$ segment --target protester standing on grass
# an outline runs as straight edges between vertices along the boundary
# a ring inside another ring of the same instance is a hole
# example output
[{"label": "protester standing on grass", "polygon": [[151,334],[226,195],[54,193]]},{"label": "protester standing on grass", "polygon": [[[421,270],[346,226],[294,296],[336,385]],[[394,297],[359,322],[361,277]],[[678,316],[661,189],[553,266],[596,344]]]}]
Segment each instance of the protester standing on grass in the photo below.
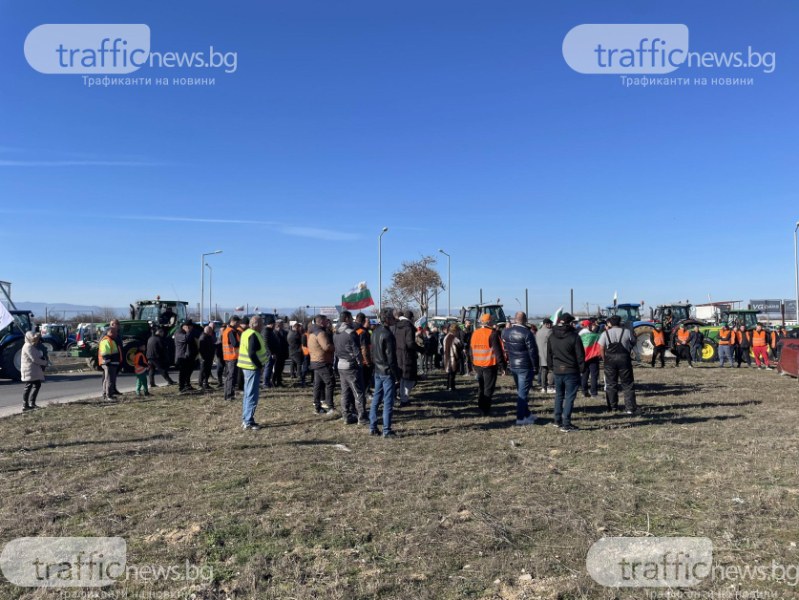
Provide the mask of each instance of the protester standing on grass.
[{"label": "protester standing on grass", "polygon": [[631,351],[635,344],[630,330],[621,326],[621,320],[618,316],[614,316],[609,319],[606,329],[601,336],[599,342],[604,362],[604,370],[606,385],[606,397],[609,411],[619,411],[619,388],[623,389],[626,414],[634,414],[637,409]]},{"label": "protester standing on grass", "polygon": [[395,333],[397,348],[397,361],[401,371],[400,388],[400,407],[410,405],[410,395],[418,380],[418,352],[424,349],[417,346],[412,311],[408,310],[403,313],[396,324]]},{"label": "protester standing on grass", "polygon": [[261,375],[267,359],[267,350],[266,343],[261,333],[262,321],[261,316],[253,315],[249,321],[249,328],[241,335],[237,366],[244,376],[244,390],[242,412],[242,428],[246,430],[258,430],[262,427],[256,422],[254,417],[259,399],[259,386]]},{"label": "protester standing on grass", "polygon": [[41,339],[39,334],[28,330],[25,335],[25,342],[22,349],[21,358],[21,380],[24,384],[23,401],[23,412],[37,408],[36,401],[41,385],[45,378],[44,369],[47,365],[47,361],[37,346]]},{"label": "protester standing on grass", "polygon": [[361,365],[361,376],[363,384],[364,396],[368,396],[373,384],[373,367],[371,355],[371,332],[370,334],[371,325],[365,314],[361,312],[357,314],[355,318],[356,328],[356,334],[358,337],[362,358]]},{"label": "protester standing on grass", "polygon": [[98,362],[103,370],[103,399],[114,399],[118,394],[116,387],[116,381],[117,373],[120,363],[120,352],[116,341],[117,329],[111,326],[100,341],[98,348]]},{"label": "protester standing on grass", "polygon": [[146,358],[148,363],[149,379],[149,387],[157,387],[155,380],[155,375],[156,371],[160,373],[168,385],[175,385],[168,372],[169,366],[169,360],[167,351],[164,340],[166,333],[162,327],[158,327],[151,335],[147,342],[146,351]]},{"label": "protester standing on grass", "polygon": [[732,352],[735,340],[735,332],[729,328],[727,323],[723,323],[718,335],[718,352],[719,364],[722,369],[724,366],[725,362],[729,362],[730,369],[733,367],[733,356]]},{"label": "protester standing on grass", "polygon": [[274,369],[272,377],[272,385],[275,387],[284,387],[283,376],[286,362],[289,357],[289,349],[287,333],[284,327],[284,321],[278,318],[275,328],[275,336],[277,344],[277,349],[275,359]]},{"label": "protester standing on grass", "polygon": [[335,381],[333,368],[334,352],[334,346],[332,338],[328,330],[329,319],[323,315],[317,315],[314,322],[309,331],[307,337],[310,356],[310,367],[314,374],[313,389],[313,399],[316,414],[328,414],[334,412],[334,395]]},{"label": "protester standing on grass", "polygon": [[222,344],[223,358],[225,365],[224,390],[224,399],[231,401],[235,399],[235,392],[239,371],[237,365],[239,352],[240,340],[242,333],[239,326],[240,322],[240,316],[234,315],[230,317],[228,325],[222,332]]},{"label": "protester standing on grass", "polygon": [[463,344],[458,336],[458,325],[453,323],[449,326],[449,330],[444,339],[444,347],[443,351],[444,365],[445,372],[447,373],[447,382],[446,391],[455,391],[456,376],[461,371],[463,351]]},{"label": "protester standing on grass", "polygon": [[547,351],[547,365],[554,375],[555,385],[554,420],[553,424],[559,428],[561,432],[567,433],[579,429],[571,423],[571,416],[575,399],[579,388],[581,375],[584,370],[584,351],[583,344],[573,326],[574,318],[570,313],[563,313],[558,319],[557,325],[553,328],[548,340]]},{"label": "protester standing on grass", "polygon": [[268,315],[265,325],[261,332],[266,344],[268,356],[265,368],[263,374],[262,389],[273,387],[274,370],[279,350],[279,342],[275,332],[275,322],[272,316]]},{"label": "protester standing on grass", "polygon": [[540,361],[538,353],[538,346],[534,335],[527,326],[527,317],[524,312],[520,311],[515,314],[514,324],[504,330],[501,337],[507,356],[508,366],[513,376],[517,391],[516,425],[523,426],[534,424],[536,419],[529,411],[528,396],[535,377],[540,367]]},{"label": "protester standing on grass", "polygon": [[553,324],[551,319],[545,318],[542,323],[542,327],[535,334],[538,352],[541,362],[541,367],[539,373],[539,384],[542,393],[548,393],[548,388],[549,378],[551,374],[551,369],[547,363],[548,349],[548,342],[551,335]]},{"label": "protester standing on grass", "polygon": [[207,391],[211,389],[210,384],[210,380],[216,352],[216,340],[212,325],[206,325],[199,339],[198,346],[200,361],[200,367],[198,384],[200,388]]},{"label": "protester standing on grass", "polygon": [[471,349],[473,364],[477,376],[478,388],[478,407],[483,416],[491,416],[492,400],[500,367],[504,370],[505,366],[504,352],[502,348],[500,336],[496,330],[492,316],[488,313],[484,313],[480,318],[481,328],[472,333],[471,344]]},{"label": "protester standing on grass", "polygon": [[598,343],[600,335],[596,321],[586,320],[582,322],[582,329],[578,332],[584,348],[585,358],[585,367],[582,374],[581,385],[584,397],[598,397],[598,384],[599,366],[601,359],[601,351]]},{"label": "protester standing on grass", "polygon": [[194,368],[198,353],[198,346],[193,334],[193,320],[187,319],[182,322],[181,328],[174,334],[176,364],[178,369],[178,374],[179,392],[184,393],[196,389],[191,385],[190,380]]},{"label": "protester standing on grass", "polygon": [[704,344],[704,335],[700,330],[699,325],[694,325],[692,332],[691,331],[690,344],[692,357],[695,362],[702,362],[702,351]]},{"label": "protester standing on grass", "polygon": [[385,439],[395,435],[392,427],[393,409],[396,391],[394,382],[400,379],[401,374],[396,357],[396,339],[390,328],[394,326],[395,322],[392,309],[385,308],[380,311],[380,323],[374,330],[372,336],[372,362],[374,366],[374,392],[370,409],[370,435],[379,435],[377,410],[381,402],[383,403],[383,424],[382,435]]},{"label": "protester standing on grass", "polygon": [[676,333],[674,333],[674,341],[675,367],[679,367],[680,361],[681,359],[688,360],[689,368],[693,368],[691,348],[690,344],[692,335],[683,322],[681,323]]},{"label": "protester standing on grass", "polygon": [[303,358],[302,345],[302,324],[299,321],[295,322],[287,336],[287,340],[289,357],[291,361],[290,372],[291,377],[295,379],[304,387],[304,373],[302,369]]},{"label": "protester standing on grass", "polygon": [[[757,323],[755,330],[751,334],[752,351],[753,351],[757,368],[763,368],[767,370],[771,370],[768,355],[769,339],[768,332],[765,331],[761,323]],[[763,364],[761,365],[761,360]]]},{"label": "protester standing on grass", "polygon": [[340,316],[340,321],[337,331],[333,337],[336,358],[341,387],[341,406],[346,424],[368,424],[365,412],[365,399],[360,370],[362,358],[359,340],[355,330],[353,318],[350,311],[343,311]]},{"label": "protester standing on grass", "polygon": [[752,332],[748,331],[745,325],[740,325],[734,333],[735,353],[737,363],[736,367],[740,368],[742,362],[746,360],[747,368],[751,368],[751,360],[750,351],[752,347]]},{"label": "protester standing on grass", "polygon": [[147,383],[148,363],[145,354],[146,344],[140,344],[135,355],[133,360],[134,366],[134,371],[137,383],[135,392],[137,396],[150,396]]},{"label": "protester standing on grass", "polygon": [[659,360],[661,368],[665,368],[665,353],[667,346],[661,323],[657,323],[652,333],[652,341],[654,348],[651,361],[651,367],[654,368],[658,358]]}]

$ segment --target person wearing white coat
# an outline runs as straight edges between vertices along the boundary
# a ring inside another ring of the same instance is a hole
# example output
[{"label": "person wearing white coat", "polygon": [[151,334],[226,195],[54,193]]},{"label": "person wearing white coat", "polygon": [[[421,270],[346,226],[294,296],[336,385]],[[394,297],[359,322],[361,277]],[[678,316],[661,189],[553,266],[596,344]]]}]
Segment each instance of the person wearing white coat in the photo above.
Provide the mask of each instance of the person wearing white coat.
[{"label": "person wearing white coat", "polygon": [[41,385],[45,378],[43,367],[47,366],[47,361],[37,346],[40,340],[40,334],[28,331],[25,335],[25,343],[22,350],[21,361],[21,379],[24,384],[23,403],[23,412],[37,408],[36,401]]}]

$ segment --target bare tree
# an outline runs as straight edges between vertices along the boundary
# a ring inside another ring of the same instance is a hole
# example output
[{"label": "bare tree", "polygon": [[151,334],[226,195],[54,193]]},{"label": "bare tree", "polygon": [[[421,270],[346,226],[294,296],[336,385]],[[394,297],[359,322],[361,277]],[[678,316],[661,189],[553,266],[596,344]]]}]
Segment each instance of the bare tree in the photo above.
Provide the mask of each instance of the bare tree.
[{"label": "bare tree", "polygon": [[303,307],[298,307],[289,317],[289,321],[297,321],[304,325],[305,325],[309,318],[306,309]]},{"label": "bare tree", "polygon": [[383,306],[393,308],[397,310],[405,310],[411,307],[412,299],[407,293],[394,285],[392,285],[383,291]]},{"label": "bare tree", "polygon": [[392,275],[392,287],[409,300],[408,304],[412,303],[419,307],[421,314],[427,314],[430,291],[443,286],[439,273],[433,268],[437,262],[434,256],[425,256],[417,261],[407,261],[403,262],[400,269]]}]

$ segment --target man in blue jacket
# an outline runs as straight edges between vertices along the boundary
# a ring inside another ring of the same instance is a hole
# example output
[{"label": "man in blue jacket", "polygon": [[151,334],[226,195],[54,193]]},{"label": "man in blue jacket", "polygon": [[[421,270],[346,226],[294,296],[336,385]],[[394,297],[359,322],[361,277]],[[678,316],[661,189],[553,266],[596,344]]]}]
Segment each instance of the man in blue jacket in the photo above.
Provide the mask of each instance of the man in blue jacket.
[{"label": "man in blue jacket", "polygon": [[536,419],[530,412],[527,398],[534,378],[540,366],[538,349],[535,337],[527,326],[527,317],[524,312],[520,311],[515,314],[514,324],[503,331],[502,338],[507,356],[507,361],[515,382],[518,394],[516,426],[532,425]]}]

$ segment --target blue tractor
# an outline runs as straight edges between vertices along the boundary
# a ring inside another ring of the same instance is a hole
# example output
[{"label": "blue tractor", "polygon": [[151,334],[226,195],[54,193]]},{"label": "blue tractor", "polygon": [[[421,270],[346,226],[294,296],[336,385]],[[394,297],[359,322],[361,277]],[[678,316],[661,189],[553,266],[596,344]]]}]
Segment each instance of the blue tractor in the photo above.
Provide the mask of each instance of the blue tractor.
[{"label": "blue tractor", "polygon": [[19,310],[11,310],[10,313],[14,320],[0,331],[0,377],[5,379],[20,380],[21,376],[21,358],[22,350],[25,340],[25,333],[34,329],[32,321],[33,314],[29,311]]}]

